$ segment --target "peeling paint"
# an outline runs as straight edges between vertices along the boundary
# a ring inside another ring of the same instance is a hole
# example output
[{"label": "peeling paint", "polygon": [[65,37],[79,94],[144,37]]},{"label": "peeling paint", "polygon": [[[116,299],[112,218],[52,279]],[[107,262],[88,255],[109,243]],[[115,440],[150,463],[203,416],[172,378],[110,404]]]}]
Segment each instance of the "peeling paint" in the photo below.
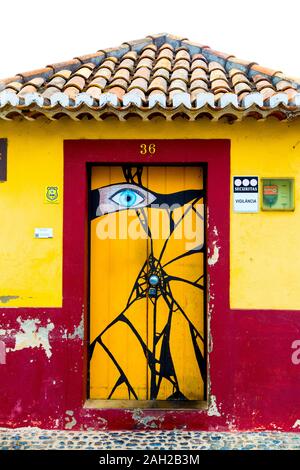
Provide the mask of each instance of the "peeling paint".
[{"label": "peeling paint", "polygon": [[8,295],[6,296],[0,296],[0,302],[3,303],[8,303],[9,301],[14,300],[19,298],[19,296]]},{"label": "peeling paint", "polygon": [[217,244],[218,242],[219,233],[217,228],[218,227],[214,226],[213,231],[213,233],[216,238],[217,239],[212,242],[212,249],[210,248],[208,248],[208,259],[207,261],[209,266],[213,266],[214,265],[218,262],[219,258],[219,254],[220,248]]},{"label": "peeling paint", "polygon": [[211,331],[211,324],[212,316],[214,308],[214,304],[210,304],[207,311],[207,321],[208,339],[208,353],[211,353],[213,350],[213,337]]},{"label": "peeling paint", "polygon": [[62,337],[64,338],[62,339],[74,339],[78,338],[82,340],[84,339],[84,318],[83,314],[80,323],[77,327],[75,325],[73,333],[68,333],[68,331],[66,329]]},{"label": "peeling paint", "polygon": [[6,364],[6,347],[4,342],[2,341],[0,341],[0,364]]},{"label": "peeling paint", "polygon": [[[213,253],[208,258],[208,265],[212,266],[216,264],[218,262],[219,258],[219,252],[220,248],[217,245],[217,241],[215,241],[212,243],[213,247]],[[209,248],[208,250],[208,254],[210,254],[211,250]]]},{"label": "peeling paint", "polygon": [[210,403],[207,414],[209,415],[207,416],[215,416],[220,417],[221,415],[221,414],[218,409],[218,407],[216,401],[216,397],[215,395],[211,395],[210,399]]},{"label": "peeling paint", "polygon": [[77,423],[77,422],[74,416],[74,412],[71,410],[67,410],[66,413],[67,416],[65,418],[66,423],[65,424],[65,429],[72,429]]},{"label": "peeling paint", "polygon": [[219,234],[216,226],[214,226],[213,231],[214,234],[217,238],[219,235]]},{"label": "peeling paint", "polygon": [[164,416],[145,415],[141,409],[137,409],[133,411],[132,416],[133,420],[135,421],[138,426],[142,426],[149,427],[153,429],[157,429],[159,428],[159,424],[163,422],[164,420]]},{"label": "peeling paint", "polygon": [[46,327],[38,326],[40,323],[40,319],[31,319],[23,320],[19,317],[17,320],[20,326],[20,331],[16,333],[15,340],[15,345],[14,349],[10,349],[11,352],[22,350],[26,348],[42,348],[45,352],[48,359],[52,356],[51,347],[49,341],[49,334],[54,328],[54,324],[49,321]]},{"label": "peeling paint", "polygon": [[300,426],[300,419],[297,419],[292,427],[292,428],[296,429],[294,428],[299,428]]},{"label": "peeling paint", "polygon": [[102,430],[103,430],[107,429],[108,423],[108,422],[105,418],[99,417],[98,416],[97,420],[99,424],[100,425]]}]

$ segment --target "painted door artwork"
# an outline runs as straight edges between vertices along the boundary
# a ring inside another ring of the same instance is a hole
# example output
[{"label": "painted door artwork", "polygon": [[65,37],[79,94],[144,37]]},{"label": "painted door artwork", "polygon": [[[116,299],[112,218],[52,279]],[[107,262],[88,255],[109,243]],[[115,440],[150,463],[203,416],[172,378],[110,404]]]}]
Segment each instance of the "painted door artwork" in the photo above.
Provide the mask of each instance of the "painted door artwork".
[{"label": "painted door artwork", "polygon": [[199,166],[145,166],[125,163],[123,166],[92,166],[91,171],[91,187],[89,196],[90,230],[90,339],[89,354],[90,398],[105,400],[205,400],[206,378],[205,295],[205,194],[203,168]]}]

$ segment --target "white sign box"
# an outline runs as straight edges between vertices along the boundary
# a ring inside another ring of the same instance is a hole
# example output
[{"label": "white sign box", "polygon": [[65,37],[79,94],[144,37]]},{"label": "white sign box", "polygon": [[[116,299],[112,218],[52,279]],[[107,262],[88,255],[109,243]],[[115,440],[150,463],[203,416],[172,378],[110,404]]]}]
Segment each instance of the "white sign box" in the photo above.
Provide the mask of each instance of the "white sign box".
[{"label": "white sign box", "polygon": [[246,213],[253,213],[258,212],[259,208],[258,178],[257,176],[233,176],[233,208],[235,212]]},{"label": "white sign box", "polygon": [[53,228],[35,228],[34,235],[35,239],[36,238],[42,239],[41,238],[45,239],[53,238]]}]

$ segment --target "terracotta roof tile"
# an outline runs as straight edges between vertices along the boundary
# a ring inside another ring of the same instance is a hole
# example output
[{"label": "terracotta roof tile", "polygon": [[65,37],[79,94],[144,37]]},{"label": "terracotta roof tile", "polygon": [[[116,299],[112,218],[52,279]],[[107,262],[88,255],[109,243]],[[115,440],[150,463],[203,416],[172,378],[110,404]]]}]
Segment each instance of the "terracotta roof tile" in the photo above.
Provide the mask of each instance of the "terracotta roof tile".
[{"label": "terracotta roof tile", "polygon": [[133,78],[143,78],[147,80],[149,80],[151,74],[151,70],[149,68],[145,67],[141,67],[137,69],[133,76]]},{"label": "terracotta roof tile", "polygon": [[276,74],[282,72],[272,69],[266,68],[256,64],[255,64],[250,68],[254,71],[258,71],[260,73],[271,76],[272,77]]},{"label": "terracotta roof tile", "polygon": [[215,104],[219,104],[218,103],[227,91],[226,89],[218,89],[214,94],[214,98]]},{"label": "terracotta roof tile", "polygon": [[45,79],[41,77],[37,77],[32,79],[27,82],[26,83],[26,84],[30,84],[34,86],[35,86],[36,89],[40,88],[45,82]]},{"label": "terracotta roof tile", "polygon": [[167,42],[163,44],[159,49],[159,51],[161,51],[165,49],[170,49],[168,50],[174,51],[174,47],[169,43],[168,44]]},{"label": "terracotta roof tile", "polygon": [[129,71],[129,72],[133,71],[135,63],[136,62],[132,59],[128,58],[121,61],[120,64],[117,69],[125,69]]},{"label": "terracotta roof tile", "polygon": [[230,57],[232,58],[228,59],[228,62],[230,62],[231,68],[233,64],[236,67],[241,66],[249,70],[253,65],[257,65],[257,63],[253,61],[245,60],[234,57]]},{"label": "terracotta roof tile", "polygon": [[184,44],[185,46],[185,44],[189,45],[195,49],[199,49],[199,50],[207,48],[210,49],[208,45],[205,45],[201,43],[201,44],[197,42],[192,42],[187,39],[183,39],[185,40],[182,40],[182,44]]},{"label": "terracotta roof tile", "polygon": [[202,69],[194,69],[191,75],[191,81],[192,81],[196,79],[200,79],[204,80],[208,82],[209,80],[207,73]]},{"label": "terracotta roof tile", "polygon": [[113,94],[114,94],[121,100],[123,95],[124,95],[126,91],[127,90],[119,86],[115,86],[113,87],[108,91]]},{"label": "terracotta roof tile", "polygon": [[84,79],[88,79],[91,75],[93,73],[93,69],[94,67],[87,66],[85,65],[84,67],[80,67],[75,73],[75,74],[80,76],[84,78]]},{"label": "terracotta roof tile", "polygon": [[146,79],[142,78],[137,78],[132,81],[130,86],[128,88],[129,91],[133,89],[139,89],[145,92],[147,90],[148,86],[148,82]]},{"label": "terracotta roof tile", "polygon": [[235,84],[234,89],[235,93],[239,96],[242,92],[249,92],[251,91],[251,87],[246,83],[242,82]]},{"label": "terracotta roof tile", "polygon": [[16,91],[16,92],[20,91],[21,87],[22,89],[23,84],[20,82],[14,81],[7,83],[6,89],[11,89]]},{"label": "terracotta roof tile", "polygon": [[233,86],[237,85],[239,83],[246,83],[250,84],[250,82],[248,78],[242,73],[237,73],[239,74],[234,74],[231,78]]},{"label": "terracotta roof tile", "polygon": [[144,103],[146,99],[145,93],[140,89],[134,89],[123,95],[123,104],[124,106],[132,104],[134,104],[138,106],[142,106]]},{"label": "terracotta roof tile", "polygon": [[24,80],[30,79],[35,77],[39,77],[40,76],[49,78],[53,73],[54,71],[54,66],[50,66],[47,66],[44,68],[39,69],[27,72],[20,73],[16,74],[21,77]]},{"label": "terracotta roof tile", "polygon": [[242,91],[238,96],[238,101],[241,102],[249,96],[250,92],[248,91]]},{"label": "terracotta roof tile", "polygon": [[272,87],[272,85],[269,80],[263,79],[265,80],[260,80],[260,81],[256,83],[256,88],[259,92],[266,88]]},{"label": "terracotta roof tile", "polygon": [[107,79],[101,76],[98,76],[94,78],[93,79],[88,86],[88,88],[91,87],[97,87],[101,89],[104,89],[107,83]]},{"label": "terracotta roof tile", "polygon": [[185,59],[186,60],[191,60],[191,57],[189,53],[186,49],[182,49],[178,51],[175,56],[175,62],[179,60]]},{"label": "terracotta roof tile", "polygon": [[138,55],[136,51],[130,51],[128,52],[124,55],[122,59],[132,59],[134,61],[137,59]]},{"label": "terracotta roof tile", "polygon": [[91,62],[95,64],[95,65],[99,65],[104,59],[106,56],[104,53],[102,54],[98,52],[81,56],[75,57],[75,59],[77,59],[82,63]]},{"label": "terracotta roof tile", "polygon": [[[77,59],[73,59],[68,61],[52,64],[46,66],[50,68],[55,72],[57,72],[61,70],[62,69],[67,69],[73,71],[79,67],[82,63],[81,60]],[[24,74],[21,75],[25,76]]]},{"label": "terracotta roof tile", "polygon": [[235,57],[231,54],[226,53],[222,52],[212,49],[209,50],[209,51],[211,55],[217,56],[219,58],[224,59],[224,61],[228,61],[230,59]]},{"label": "terracotta roof tile", "polygon": [[284,91],[288,98],[289,102],[293,100],[294,97],[298,94],[297,90],[293,89],[294,88],[290,88],[285,90]]},{"label": "terracotta roof tile", "polygon": [[265,81],[267,78],[266,76],[259,74],[255,74],[252,78],[253,82],[256,84],[261,81]]},{"label": "terracotta roof tile", "polygon": [[168,81],[170,77],[170,72],[167,70],[162,68],[158,68],[153,74],[153,78],[157,77],[159,76],[164,78]]},{"label": "terracotta roof tile", "polygon": [[290,82],[289,82],[285,80],[280,80],[276,85],[276,89],[279,91],[285,91],[292,88]]},{"label": "terracotta roof tile", "polygon": [[128,69],[120,68],[122,69],[118,69],[114,75],[114,80],[118,79],[122,79],[124,80],[128,83],[130,83],[130,71]]},{"label": "terracotta roof tile", "polygon": [[154,60],[156,56],[156,46],[154,50],[148,47],[141,53],[140,57],[141,59],[146,58],[148,58]]},{"label": "terracotta roof tile", "polygon": [[264,100],[272,96],[276,93],[274,89],[270,87],[266,88],[265,88],[261,91],[261,95],[262,95]]},{"label": "terracotta roof tile", "polygon": [[50,99],[53,94],[59,92],[60,90],[61,89],[55,86],[49,86],[42,94],[43,97],[47,99]]},{"label": "terracotta roof tile", "polygon": [[161,77],[155,77],[151,82],[149,87],[149,91],[158,90],[162,91],[166,93],[167,91],[167,87],[168,85],[167,80]]},{"label": "terracotta roof tile", "polygon": [[187,86],[186,82],[180,79],[174,79],[176,80],[172,80],[170,85],[169,87],[169,91],[176,90],[187,91]]},{"label": "terracotta roof tile", "polygon": [[71,99],[74,100],[81,90],[78,88],[74,86],[67,86],[69,87],[65,88],[64,93],[65,94]]},{"label": "terracotta roof tile", "polygon": [[200,59],[194,59],[191,64],[191,71],[193,71],[198,68],[202,69],[203,70],[208,71],[208,66],[206,62],[204,60]]},{"label": "terracotta roof tile", "polygon": [[137,68],[145,67],[149,69],[150,70],[152,70],[153,64],[153,60],[148,58],[144,58],[140,60],[137,65]]},{"label": "terracotta roof tile", "polygon": [[227,77],[225,72],[219,69],[214,69],[216,70],[212,70],[210,74],[210,81],[213,82],[213,81],[218,79],[222,79],[227,81]]},{"label": "terracotta roof tile", "polygon": [[[127,89],[128,84],[127,80],[126,80],[122,78],[114,78],[111,82],[107,87],[109,89],[116,88],[114,87],[122,88],[125,92]],[[110,92],[112,92],[111,89]]]},{"label": "terracotta roof tile", "polygon": [[197,79],[192,82],[190,86],[190,91],[192,91],[196,89],[201,89],[207,91],[208,91],[208,86],[207,82],[203,80]]},{"label": "terracotta roof tile", "polygon": [[17,75],[15,76],[3,79],[0,80],[1,85],[4,86],[10,84],[8,83],[16,82],[23,83],[23,80],[21,76],[19,75]]},{"label": "terracotta roof tile", "polygon": [[149,103],[149,107],[151,107],[157,104],[158,104],[161,106],[166,106],[166,95],[163,91],[159,90],[155,90],[151,92],[150,92],[148,96]]},{"label": "terracotta roof tile", "polygon": [[231,91],[231,89],[227,81],[228,80],[223,80],[219,79],[221,80],[216,80],[211,83],[211,89],[215,92],[219,91],[220,90]]},{"label": "terracotta roof tile", "polygon": [[113,73],[109,68],[103,66],[98,69],[94,75],[94,78],[101,77],[107,79],[105,80],[109,80],[112,76],[112,72]]},{"label": "terracotta roof tile", "polygon": [[47,88],[56,87],[58,89],[62,89],[64,86],[67,80],[60,76],[56,76],[50,80],[46,86]]},{"label": "terracotta roof tile", "polygon": [[220,70],[225,72],[225,70],[222,64],[218,62],[214,61],[213,61],[209,62],[209,64],[208,68],[209,72],[211,72],[215,70]]},{"label": "terracotta roof tile", "polygon": [[172,61],[173,59],[173,51],[168,48],[163,48],[165,49],[160,50],[157,58],[159,59],[166,58]]},{"label": "terracotta roof tile", "polygon": [[166,114],[181,106],[185,107],[190,115],[195,117],[197,112],[203,108],[208,112],[223,109],[225,114],[228,106],[243,115],[247,108],[254,107],[256,113],[265,115],[277,109],[280,115],[284,117],[287,112],[300,113],[300,80],[288,77],[276,70],[263,67],[253,62],[239,59],[230,54],[220,52],[205,45],[189,41],[184,38],[163,33],[142,39],[123,43],[120,47],[102,50],[66,61],[49,65],[45,68],[19,74],[0,81],[0,99],[1,117],[10,112],[12,107],[19,105],[22,112],[33,107],[39,108],[46,116],[53,109],[68,107],[68,116],[72,110],[75,114],[79,106],[87,105],[91,112],[99,113],[106,106],[117,107],[116,112],[121,113],[123,109],[133,106],[141,112],[143,116],[147,114],[146,110],[155,107]]},{"label": "terracotta roof tile", "polygon": [[95,99],[99,99],[99,98],[102,93],[102,88],[101,88],[97,86],[91,86],[87,88],[86,93],[93,97]]},{"label": "terracotta roof tile", "polygon": [[188,60],[184,59],[180,59],[174,63],[174,64],[173,70],[176,70],[182,68],[188,71],[190,70],[190,62]]},{"label": "terracotta roof tile", "polygon": [[52,75],[54,76],[51,77],[62,77],[66,79],[67,79],[72,75],[72,71],[71,70],[67,70],[63,69],[58,72]]},{"label": "terracotta roof tile", "polygon": [[172,74],[171,75],[171,80],[180,79],[187,83],[188,83],[188,72],[187,70],[182,68],[177,68],[179,69],[174,70]]},{"label": "terracotta roof tile", "polygon": [[153,68],[154,71],[159,68],[164,68],[169,71],[173,70],[172,69],[172,63],[169,59],[163,58],[158,60]]},{"label": "terracotta roof tile", "polygon": [[29,85],[25,84],[27,85],[24,85],[18,94],[20,96],[25,97],[23,96],[29,93],[33,93],[36,92],[36,87],[33,85],[27,84]]},{"label": "terracotta roof tile", "polygon": [[75,87],[80,91],[84,89],[85,85],[85,80],[83,77],[75,75],[72,78],[67,81],[64,88],[66,89],[68,87]]},{"label": "terracotta roof tile", "polygon": [[229,69],[228,73],[231,78],[233,78],[236,74],[240,74],[244,72],[240,71],[242,70],[238,68],[232,68],[230,69]]},{"label": "terracotta roof tile", "polygon": [[107,59],[102,63],[100,68],[107,68],[111,70],[113,72],[116,66],[117,61],[116,61],[114,57],[109,57],[111,58]]}]

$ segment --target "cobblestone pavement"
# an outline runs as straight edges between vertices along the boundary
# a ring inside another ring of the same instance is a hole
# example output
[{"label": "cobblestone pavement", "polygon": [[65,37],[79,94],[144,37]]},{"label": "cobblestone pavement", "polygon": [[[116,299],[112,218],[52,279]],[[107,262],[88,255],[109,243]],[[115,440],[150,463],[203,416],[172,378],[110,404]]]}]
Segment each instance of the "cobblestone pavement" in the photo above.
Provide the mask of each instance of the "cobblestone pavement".
[{"label": "cobblestone pavement", "polygon": [[76,449],[120,450],[129,449],[143,450],[148,449],[157,450],[161,449],[168,450],[194,450],[217,449],[228,450],[232,449],[253,450],[295,449],[300,450],[300,433],[264,432],[247,433],[243,432],[203,432],[197,431],[193,432],[181,431],[138,431],[116,432],[72,431],[52,431],[35,428],[25,428],[13,429],[0,428],[0,450],[12,450],[17,449],[21,450]]}]

